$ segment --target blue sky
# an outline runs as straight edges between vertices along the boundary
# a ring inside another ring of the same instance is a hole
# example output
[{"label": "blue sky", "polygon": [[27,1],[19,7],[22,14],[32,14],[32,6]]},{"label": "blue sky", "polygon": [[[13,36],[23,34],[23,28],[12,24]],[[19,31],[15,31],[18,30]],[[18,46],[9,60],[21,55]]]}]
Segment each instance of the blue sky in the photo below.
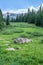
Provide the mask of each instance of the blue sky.
[{"label": "blue sky", "polygon": [[3,11],[4,10],[12,9],[10,10],[14,9],[12,10],[17,9],[24,9],[29,7],[32,6],[36,7],[42,4],[43,2],[43,0],[0,0],[0,7]]}]

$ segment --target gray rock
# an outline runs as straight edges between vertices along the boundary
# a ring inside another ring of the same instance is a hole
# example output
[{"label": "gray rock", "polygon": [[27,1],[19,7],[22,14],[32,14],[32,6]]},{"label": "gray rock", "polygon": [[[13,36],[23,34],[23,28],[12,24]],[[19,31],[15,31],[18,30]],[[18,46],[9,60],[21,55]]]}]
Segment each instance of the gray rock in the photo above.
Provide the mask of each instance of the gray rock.
[{"label": "gray rock", "polygon": [[15,40],[14,38],[14,43],[20,43],[18,44],[25,43],[32,42],[32,40],[27,38],[16,38]]}]

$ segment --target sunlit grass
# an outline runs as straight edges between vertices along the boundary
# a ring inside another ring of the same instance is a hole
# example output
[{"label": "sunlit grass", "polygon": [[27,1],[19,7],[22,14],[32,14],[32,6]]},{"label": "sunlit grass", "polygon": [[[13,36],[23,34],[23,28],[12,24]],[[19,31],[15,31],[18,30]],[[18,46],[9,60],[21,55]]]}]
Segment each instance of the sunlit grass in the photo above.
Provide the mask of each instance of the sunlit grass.
[{"label": "sunlit grass", "polygon": [[[1,32],[0,30],[0,65],[43,65],[43,28],[39,27],[37,27],[33,24],[29,24],[21,22],[22,23],[11,23],[8,27],[4,28]],[[19,44],[14,44],[13,40],[14,38],[18,38],[18,37],[22,37],[26,38],[24,37],[32,39],[32,42],[31,43]],[[14,51],[7,51],[6,48],[13,48],[17,50]],[[9,33],[9,31],[10,31],[10,32]],[[18,48],[19,48],[19,49],[18,50]]]}]

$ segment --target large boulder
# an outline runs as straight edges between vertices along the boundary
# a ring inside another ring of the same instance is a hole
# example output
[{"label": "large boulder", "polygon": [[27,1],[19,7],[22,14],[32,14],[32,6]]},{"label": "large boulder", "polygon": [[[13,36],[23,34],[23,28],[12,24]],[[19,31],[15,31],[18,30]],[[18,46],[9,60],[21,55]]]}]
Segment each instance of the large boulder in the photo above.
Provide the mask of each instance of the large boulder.
[{"label": "large boulder", "polygon": [[14,43],[20,43],[18,44],[25,43],[32,42],[32,40],[27,38],[16,38],[15,40],[14,38]]}]

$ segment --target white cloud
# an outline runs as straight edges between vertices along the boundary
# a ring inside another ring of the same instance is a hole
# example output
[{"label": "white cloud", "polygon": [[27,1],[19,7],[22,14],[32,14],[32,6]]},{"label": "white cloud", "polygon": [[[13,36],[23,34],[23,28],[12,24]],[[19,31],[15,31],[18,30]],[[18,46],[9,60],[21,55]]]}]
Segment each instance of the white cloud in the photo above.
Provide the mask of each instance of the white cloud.
[{"label": "white cloud", "polygon": [[40,7],[41,6],[43,9],[43,2],[42,4],[37,7],[37,11]]},{"label": "white cloud", "polygon": [[27,9],[19,9],[15,12],[18,13],[25,13],[29,10]]},{"label": "white cloud", "polygon": [[29,10],[27,9],[19,9],[15,10],[12,10],[2,11],[4,15],[5,14],[8,12],[11,13],[17,13],[15,14],[21,13],[19,14],[24,13],[25,13]]},{"label": "white cloud", "polygon": [[32,11],[33,8],[35,11],[39,11],[38,10],[40,7],[41,5],[43,9],[43,3],[37,7],[33,7],[33,6],[30,7],[30,11]]},{"label": "white cloud", "polygon": [[43,4],[42,2],[42,6],[43,8]]},{"label": "white cloud", "polygon": [[[21,9],[13,10],[9,10],[9,9],[5,11],[2,11],[4,15],[5,14],[8,13],[6,12],[18,14],[25,13],[27,13],[28,9],[27,7],[27,9]],[[30,8],[29,6],[31,12],[33,8],[36,12],[39,8],[40,6],[40,5],[39,6],[35,8],[36,7],[31,6]],[[43,3],[41,5],[43,8]]]},{"label": "white cloud", "polygon": [[32,6],[31,5],[30,10],[31,12],[33,8],[36,12],[37,10],[37,8],[36,8]]}]

